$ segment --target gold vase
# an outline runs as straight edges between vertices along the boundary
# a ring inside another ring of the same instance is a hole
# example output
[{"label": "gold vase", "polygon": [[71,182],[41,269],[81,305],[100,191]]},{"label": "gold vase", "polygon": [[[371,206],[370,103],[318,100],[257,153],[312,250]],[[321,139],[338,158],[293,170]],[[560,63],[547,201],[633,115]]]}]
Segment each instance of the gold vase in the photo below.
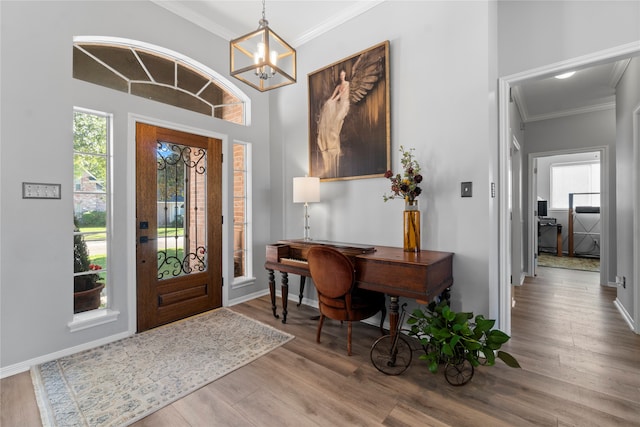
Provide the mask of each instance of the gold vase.
[{"label": "gold vase", "polygon": [[403,213],[404,233],[404,251],[409,252],[420,252],[420,213],[417,200],[405,201],[405,209]]}]

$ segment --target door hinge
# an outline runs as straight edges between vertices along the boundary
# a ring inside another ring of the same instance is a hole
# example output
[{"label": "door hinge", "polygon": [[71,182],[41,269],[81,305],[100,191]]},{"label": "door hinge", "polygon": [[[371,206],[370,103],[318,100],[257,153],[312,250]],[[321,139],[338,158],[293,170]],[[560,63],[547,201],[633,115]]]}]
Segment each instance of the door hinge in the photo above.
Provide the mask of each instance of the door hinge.
[{"label": "door hinge", "polygon": [[224,224],[224,216],[221,216],[221,223]]},{"label": "door hinge", "polygon": [[224,154],[222,152],[221,154],[221,164],[224,160],[223,159]]},{"label": "door hinge", "polygon": [[224,287],[224,277],[222,277],[221,280],[221,287]]}]

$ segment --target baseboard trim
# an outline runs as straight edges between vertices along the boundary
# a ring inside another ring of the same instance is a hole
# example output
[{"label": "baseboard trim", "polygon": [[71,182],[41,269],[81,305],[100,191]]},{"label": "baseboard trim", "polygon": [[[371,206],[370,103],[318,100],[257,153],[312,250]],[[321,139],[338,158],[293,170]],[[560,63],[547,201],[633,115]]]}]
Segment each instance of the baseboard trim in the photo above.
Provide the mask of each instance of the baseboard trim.
[{"label": "baseboard trim", "polygon": [[264,290],[264,289],[256,292],[241,296],[242,297],[235,298],[228,301],[227,305],[230,306],[236,305],[255,299],[263,296],[269,294],[269,290],[268,289]]},{"label": "baseboard trim", "polygon": [[104,338],[61,350],[11,365],[0,368],[0,379],[27,371],[32,367],[46,362],[100,346],[125,338],[131,335],[129,332],[124,332],[118,334],[109,336]]},{"label": "baseboard trim", "polygon": [[639,333],[640,331],[637,331],[634,326],[634,322],[632,317],[627,311],[617,297],[614,301],[614,304],[623,317],[630,329],[636,333]]}]

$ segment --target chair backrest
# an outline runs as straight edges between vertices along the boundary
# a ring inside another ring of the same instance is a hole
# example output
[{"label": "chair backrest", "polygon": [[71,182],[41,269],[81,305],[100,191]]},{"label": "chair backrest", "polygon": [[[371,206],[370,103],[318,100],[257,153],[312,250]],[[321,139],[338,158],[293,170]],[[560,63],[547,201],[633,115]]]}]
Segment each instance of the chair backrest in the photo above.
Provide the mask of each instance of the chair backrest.
[{"label": "chair backrest", "polygon": [[319,293],[329,298],[340,298],[349,293],[354,285],[355,277],[354,267],[349,258],[337,250],[330,247],[320,246],[313,246],[308,250],[307,259],[310,272],[316,288]]}]

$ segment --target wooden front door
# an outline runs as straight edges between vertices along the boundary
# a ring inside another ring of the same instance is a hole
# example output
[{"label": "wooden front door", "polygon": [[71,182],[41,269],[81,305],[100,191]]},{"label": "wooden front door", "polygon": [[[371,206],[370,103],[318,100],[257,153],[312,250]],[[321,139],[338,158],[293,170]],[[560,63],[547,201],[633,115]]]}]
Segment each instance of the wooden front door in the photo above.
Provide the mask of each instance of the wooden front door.
[{"label": "wooden front door", "polygon": [[222,142],[217,139],[200,136],[140,123],[136,124],[136,171],[137,283],[137,328],[139,332],[218,307],[222,306],[222,185]]}]

